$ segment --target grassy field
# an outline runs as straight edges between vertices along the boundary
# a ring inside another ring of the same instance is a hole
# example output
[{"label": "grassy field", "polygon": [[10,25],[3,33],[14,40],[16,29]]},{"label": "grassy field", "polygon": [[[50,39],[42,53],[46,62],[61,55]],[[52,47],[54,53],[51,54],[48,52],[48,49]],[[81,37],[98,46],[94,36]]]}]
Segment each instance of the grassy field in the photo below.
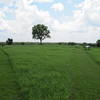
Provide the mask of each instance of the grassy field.
[{"label": "grassy field", "polygon": [[100,100],[100,48],[92,48],[91,50],[87,51],[85,50],[81,47],[68,46],[58,45],[42,45],[44,46],[36,45],[28,45],[20,46],[14,45],[16,46],[6,46],[3,48],[0,47],[0,100]]}]

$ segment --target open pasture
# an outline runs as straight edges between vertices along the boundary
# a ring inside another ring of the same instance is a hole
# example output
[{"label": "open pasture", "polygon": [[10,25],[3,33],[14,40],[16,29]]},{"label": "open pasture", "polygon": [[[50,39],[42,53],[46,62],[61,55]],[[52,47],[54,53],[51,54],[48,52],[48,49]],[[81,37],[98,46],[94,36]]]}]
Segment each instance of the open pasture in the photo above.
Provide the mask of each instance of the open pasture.
[{"label": "open pasture", "polygon": [[39,46],[41,45],[18,45],[20,46],[14,45],[16,46],[10,46],[0,47],[0,100],[100,100],[100,48],[91,48],[91,50],[84,50],[81,46],[77,47],[73,46],[53,45],[45,45]]}]

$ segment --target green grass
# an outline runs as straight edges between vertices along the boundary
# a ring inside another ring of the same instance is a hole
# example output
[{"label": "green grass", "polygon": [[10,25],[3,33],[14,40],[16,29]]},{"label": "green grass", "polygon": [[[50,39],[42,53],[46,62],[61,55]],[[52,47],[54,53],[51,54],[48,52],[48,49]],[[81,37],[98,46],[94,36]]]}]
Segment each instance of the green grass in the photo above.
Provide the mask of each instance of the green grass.
[{"label": "green grass", "polygon": [[89,51],[84,50],[82,47],[76,47],[56,45],[45,45],[41,46],[39,45],[27,46],[29,45],[20,46],[14,45],[16,46],[6,46],[2,49],[1,47],[0,50],[0,100],[100,100],[100,48],[93,48]]}]

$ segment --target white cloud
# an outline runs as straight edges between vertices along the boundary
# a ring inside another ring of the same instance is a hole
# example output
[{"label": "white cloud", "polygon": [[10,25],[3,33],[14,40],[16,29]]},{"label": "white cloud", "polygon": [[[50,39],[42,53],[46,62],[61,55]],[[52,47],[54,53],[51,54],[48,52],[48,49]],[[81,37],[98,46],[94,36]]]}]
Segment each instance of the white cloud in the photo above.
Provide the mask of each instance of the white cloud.
[{"label": "white cloud", "polygon": [[100,26],[100,16],[99,18],[100,14],[100,0],[85,0],[85,1],[81,3],[78,5],[76,6],[81,9],[79,10],[82,12],[81,15],[83,13],[85,15],[83,15],[87,20],[88,21],[94,24],[99,24]]},{"label": "white cloud", "polygon": [[12,0],[0,0],[0,2],[10,2]]},{"label": "white cloud", "polygon": [[[51,31],[51,37],[53,37],[49,40],[45,40],[48,41],[67,41],[84,42],[95,42],[100,36],[100,9],[99,4],[100,6],[100,0],[86,0],[78,5],[76,6],[80,9],[74,11],[73,14],[73,16],[68,18],[69,19],[63,19],[61,23],[58,19],[57,19],[53,17],[49,11],[45,11],[40,9],[35,5],[30,5],[31,2],[33,2],[33,0],[20,0],[16,2],[17,9],[15,9],[13,13],[15,14],[16,18],[15,20],[10,20],[4,19],[4,11],[9,11],[12,9],[8,8],[3,8],[3,10],[0,10],[0,29],[5,30],[5,29],[9,31],[8,32],[12,33],[16,33],[11,35],[15,41],[32,41],[32,26],[36,24],[41,23],[47,25]],[[57,5],[57,11],[59,11],[63,11],[61,10],[62,9],[58,10],[59,8]],[[62,17],[62,16],[63,15],[59,16]]]},{"label": "white cloud", "polygon": [[64,9],[64,5],[61,3],[56,3],[54,4],[53,4],[51,8],[55,10],[56,11],[63,11]]},{"label": "white cloud", "polygon": [[[99,32],[100,30],[100,16],[99,18],[100,14],[100,0],[86,0],[84,1],[75,7],[77,7],[80,9],[75,11],[74,12],[73,20],[69,23],[72,23],[72,30],[75,28],[73,28],[74,26],[77,31],[76,32],[80,31],[79,32],[78,34],[77,32],[77,35],[76,34],[74,31],[73,34],[74,32],[76,37],[77,36],[79,36],[81,38],[81,42],[82,40],[95,42],[97,38],[98,39],[100,36]],[[82,36],[79,35],[82,34]]]},{"label": "white cloud", "polygon": [[10,26],[9,26],[4,18],[5,18],[5,15],[1,9],[0,14],[0,30],[10,30],[11,29]]},{"label": "white cloud", "polygon": [[55,0],[35,0],[33,1],[42,2],[53,2]]},{"label": "white cloud", "polygon": [[38,2],[43,3],[46,2],[44,3],[50,2],[48,3],[55,1],[53,0],[27,0],[30,2]]},{"label": "white cloud", "polygon": [[8,5],[13,1],[11,0],[0,0],[0,3],[4,3],[4,4]]}]

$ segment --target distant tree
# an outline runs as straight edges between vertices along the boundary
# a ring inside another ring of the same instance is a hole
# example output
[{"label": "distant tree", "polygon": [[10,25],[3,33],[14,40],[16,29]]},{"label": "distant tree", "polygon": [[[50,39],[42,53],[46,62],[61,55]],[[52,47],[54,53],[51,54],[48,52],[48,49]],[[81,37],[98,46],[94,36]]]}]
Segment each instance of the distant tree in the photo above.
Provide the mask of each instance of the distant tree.
[{"label": "distant tree", "polygon": [[96,45],[97,43],[97,47],[100,47],[100,40],[97,40]]},{"label": "distant tree", "polygon": [[84,46],[86,46],[89,45],[85,42],[84,41],[82,45]]},{"label": "distant tree", "polygon": [[42,44],[42,41],[46,38],[50,38],[50,34],[49,36],[50,32],[48,29],[48,27],[42,24],[38,24],[33,27],[32,28],[32,32],[33,38],[38,40],[39,39],[40,40],[40,44]]},{"label": "distant tree", "polygon": [[68,42],[68,46],[69,45],[73,46],[77,44],[78,43],[72,42]]},{"label": "distant tree", "polygon": [[5,43],[1,42],[0,44],[3,48],[5,45]]},{"label": "distant tree", "polygon": [[13,39],[8,38],[6,42],[6,44],[11,45],[13,44]]}]

